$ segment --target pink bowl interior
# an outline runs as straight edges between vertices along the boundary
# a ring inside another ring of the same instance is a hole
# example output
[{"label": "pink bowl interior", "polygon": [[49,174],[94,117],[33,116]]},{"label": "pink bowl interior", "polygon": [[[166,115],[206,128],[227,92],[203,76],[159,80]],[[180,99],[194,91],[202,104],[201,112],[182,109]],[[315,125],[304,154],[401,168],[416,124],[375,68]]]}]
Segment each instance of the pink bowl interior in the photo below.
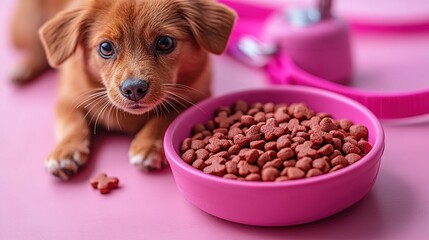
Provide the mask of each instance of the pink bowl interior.
[{"label": "pink bowl interior", "polygon": [[[280,226],[304,223],[317,220],[334,214],[350,206],[365,196],[372,187],[375,181],[384,147],[384,134],[381,125],[376,117],[367,109],[358,103],[345,97],[318,89],[293,86],[277,86],[270,88],[242,91],[208,99],[187,110],[176,118],[167,130],[164,140],[165,153],[171,167],[177,186],[186,199],[201,209],[211,214],[224,219],[240,223],[263,226]],[[257,102],[292,103],[303,102],[317,112],[326,112],[331,114],[334,119],[348,118],[356,124],[363,124],[368,128],[369,134],[368,140],[373,146],[371,152],[355,164],[335,172],[312,178],[282,182],[246,182],[224,179],[220,177],[209,175],[195,169],[183,161],[178,154],[181,142],[190,135],[191,128],[198,123],[204,123],[213,117],[214,110],[220,106],[229,106],[239,99],[252,103]],[[261,205],[261,210],[255,210],[249,213],[245,208],[254,208]],[[293,207],[289,206],[287,202],[295,202]],[[323,203],[311,208],[307,206]],[[336,204],[324,203],[328,200]]]}]

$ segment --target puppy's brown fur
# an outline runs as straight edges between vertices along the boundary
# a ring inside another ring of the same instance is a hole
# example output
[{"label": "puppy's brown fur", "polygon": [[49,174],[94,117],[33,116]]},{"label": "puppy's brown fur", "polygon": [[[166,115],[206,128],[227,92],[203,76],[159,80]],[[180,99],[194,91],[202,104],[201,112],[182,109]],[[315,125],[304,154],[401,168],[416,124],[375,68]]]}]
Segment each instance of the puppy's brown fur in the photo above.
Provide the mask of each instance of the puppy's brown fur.
[{"label": "puppy's brown fur", "polygon": [[[224,6],[209,0],[90,0],[79,2],[73,1],[68,9],[59,13],[40,28],[40,35],[48,61],[51,66],[60,68],[60,89],[57,107],[57,133],[58,143],[46,162],[47,169],[54,175],[67,179],[88,161],[91,133],[98,125],[110,130],[137,133],[129,150],[130,161],[144,169],[160,169],[165,163],[162,147],[162,137],[167,126],[181,109],[210,95],[210,69],[209,52],[219,54],[224,51],[235,17],[234,13]],[[127,98],[121,88],[128,79],[144,80],[149,86],[146,96],[139,100]],[[171,52],[160,51],[156,46],[161,36],[167,36],[174,40],[174,46]],[[104,42],[112,43],[114,47],[114,56],[105,60],[100,54],[100,45]],[[47,16],[67,5],[65,1],[52,1],[57,3],[58,8],[49,13],[42,13]],[[22,0],[26,3],[50,4],[50,0]],[[14,37],[18,45],[22,37],[17,32]],[[21,76],[19,80],[24,81],[26,77]],[[20,21],[18,16],[15,21]],[[36,54],[41,55],[38,50]]]}]

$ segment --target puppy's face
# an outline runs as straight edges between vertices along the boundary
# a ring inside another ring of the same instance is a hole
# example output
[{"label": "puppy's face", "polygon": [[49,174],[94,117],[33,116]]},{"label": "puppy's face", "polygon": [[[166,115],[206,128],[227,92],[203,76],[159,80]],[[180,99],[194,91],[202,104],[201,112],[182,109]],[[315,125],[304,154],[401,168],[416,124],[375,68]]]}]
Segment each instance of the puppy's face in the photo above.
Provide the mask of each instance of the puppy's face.
[{"label": "puppy's face", "polygon": [[179,84],[185,84],[195,78],[205,69],[207,62],[207,52],[220,53],[224,50],[232,27],[235,16],[229,9],[210,1],[172,0],[128,0],[118,1],[92,0],[89,4],[74,10],[61,13],[41,29],[41,36],[51,65],[57,66],[71,56],[78,46],[83,48],[83,57],[90,75],[102,82],[106,89],[107,95],[111,103],[117,107],[132,114],[143,114],[153,109],[163,102],[173,97],[173,88]]}]

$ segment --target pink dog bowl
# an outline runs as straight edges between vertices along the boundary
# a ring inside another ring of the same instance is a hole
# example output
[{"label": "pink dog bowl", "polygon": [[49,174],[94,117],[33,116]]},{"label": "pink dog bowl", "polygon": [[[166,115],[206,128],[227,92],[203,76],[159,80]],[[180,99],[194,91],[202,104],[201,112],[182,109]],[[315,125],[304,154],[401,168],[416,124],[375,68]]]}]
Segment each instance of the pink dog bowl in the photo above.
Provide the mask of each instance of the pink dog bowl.
[{"label": "pink dog bowl", "polygon": [[[166,156],[172,170],[174,178],[179,189],[187,200],[200,209],[217,217],[238,223],[261,226],[282,226],[306,223],[328,217],[349,207],[364,197],[371,189],[376,179],[384,146],[384,135],[382,127],[376,117],[368,110],[360,104],[348,98],[329,92],[312,88],[291,86],[279,87],[274,88],[244,91],[208,99],[182,113],[168,128],[165,137],[164,144]],[[279,182],[247,182],[227,179],[203,173],[184,162],[179,155],[179,147],[184,138],[189,137],[192,126],[198,123],[205,123],[211,118],[215,109],[220,106],[232,105],[238,98],[250,103],[258,101],[263,102],[286,103],[303,102],[316,111],[329,113],[336,119],[347,118],[356,123],[367,125],[369,133],[368,141],[373,145],[373,149],[364,157],[356,163],[338,171],[311,178]]]}]

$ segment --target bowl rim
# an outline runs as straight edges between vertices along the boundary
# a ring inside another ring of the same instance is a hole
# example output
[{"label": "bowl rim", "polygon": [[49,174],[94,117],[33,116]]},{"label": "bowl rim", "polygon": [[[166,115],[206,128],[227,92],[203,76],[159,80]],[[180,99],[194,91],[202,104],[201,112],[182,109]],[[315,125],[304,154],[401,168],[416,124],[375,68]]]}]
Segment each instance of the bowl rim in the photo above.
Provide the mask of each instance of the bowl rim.
[{"label": "bowl rim", "polygon": [[[272,188],[299,187],[329,181],[331,181],[365,166],[376,164],[381,160],[385,145],[385,137],[383,128],[378,118],[367,108],[358,102],[345,96],[325,90],[304,86],[269,86],[262,88],[241,90],[219,95],[212,96],[187,109],[176,117],[168,127],[164,136],[164,142],[165,154],[170,165],[173,164],[188,173],[206,180],[216,182],[220,184],[224,184],[242,187],[259,188]],[[237,95],[252,94],[272,91],[278,92],[287,91],[304,92],[330,98],[336,101],[340,101],[353,106],[359,111],[363,112],[365,115],[375,127],[375,139],[372,150],[361,159],[352,165],[334,172],[329,173],[310,178],[297,179],[289,181],[274,182],[252,181],[240,181],[233,179],[226,179],[222,177],[204,173],[203,171],[196,169],[181,159],[180,155],[176,152],[173,145],[172,136],[180,123],[182,118],[194,114],[195,111],[199,111],[209,105],[214,101],[220,98],[228,98]]]}]

